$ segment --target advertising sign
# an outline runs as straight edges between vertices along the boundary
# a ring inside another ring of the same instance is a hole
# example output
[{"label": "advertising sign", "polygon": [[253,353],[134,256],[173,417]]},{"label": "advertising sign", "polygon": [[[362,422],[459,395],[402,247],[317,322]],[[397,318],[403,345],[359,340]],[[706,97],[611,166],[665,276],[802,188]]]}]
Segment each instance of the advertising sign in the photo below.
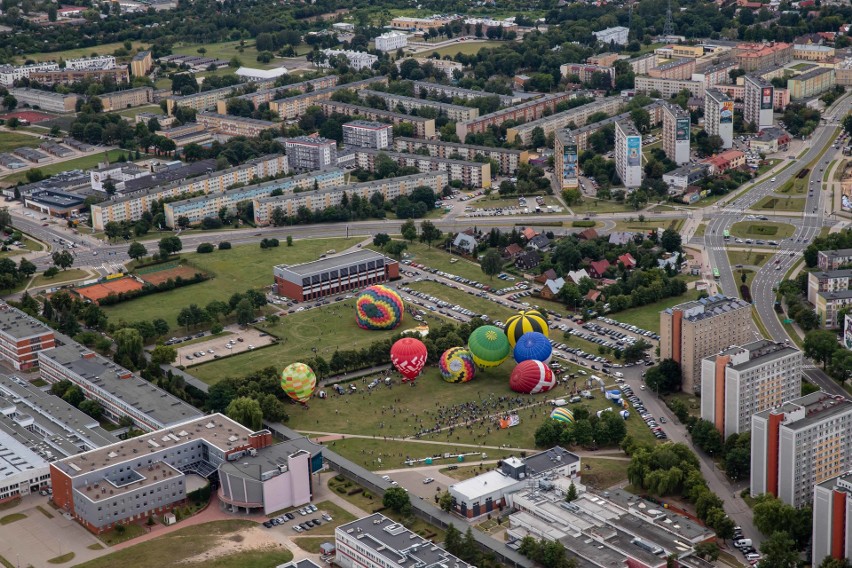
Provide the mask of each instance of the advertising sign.
[{"label": "advertising sign", "polygon": [[841,210],[848,212],[852,212],[852,188],[847,188],[840,190],[844,193],[841,193]]},{"label": "advertising sign", "polygon": [[641,166],[641,137],[637,136],[627,136],[627,166]]},{"label": "advertising sign", "polygon": [[676,140],[679,141],[690,140],[690,118],[678,118],[676,122]]},{"label": "advertising sign", "polygon": [[563,155],[563,179],[577,178],[577,145],[566,145]]},{"label": "advertising sign", "polygon": [[773,109],[773,87],[765,87],[762,89],[760,110]]},{"label": "advertising sign", "polygon": [[852,315],[847,314],[845,317],[845,322],[843,338],[843,344],[847,349],[852,350]]},{"label": "advertising sign", "polygon": [[733,122],[734,110],[734,101],[724,101],[721,106],[720,115],[720,124],[728,124]]}]

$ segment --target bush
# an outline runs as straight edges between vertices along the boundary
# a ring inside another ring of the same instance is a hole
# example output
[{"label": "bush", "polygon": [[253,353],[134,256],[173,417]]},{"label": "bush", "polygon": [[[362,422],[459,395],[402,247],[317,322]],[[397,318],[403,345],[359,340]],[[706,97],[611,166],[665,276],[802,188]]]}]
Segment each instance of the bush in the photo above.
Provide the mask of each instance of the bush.
[{"label": "bush", "polygon": [[572,227],[577,228],[590,228],[596,225],[596,221],[587,220],[589,221],[583,220],[578,221],[572,221]]},{"label": "bush", "polygon": [[203,243],[197,246],[197,253],[203,254],[207,253],[211,253],[214,252],[215,248],[213,244],[209,243]]},{"label": "bush", "polygon": [[227,241],[223,241],[218,244],[218,249],[221,250],[228,250],[232,248],[232,247],[231,243]]}]

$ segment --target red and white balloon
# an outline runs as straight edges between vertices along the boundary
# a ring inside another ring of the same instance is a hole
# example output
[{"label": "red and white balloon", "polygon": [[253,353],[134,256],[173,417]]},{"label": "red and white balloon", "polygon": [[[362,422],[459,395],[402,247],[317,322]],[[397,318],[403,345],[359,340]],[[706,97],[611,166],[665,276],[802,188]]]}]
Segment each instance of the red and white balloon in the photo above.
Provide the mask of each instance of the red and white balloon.
[{"label": "red and white balloon", "polygon": [[554,388],[557,383],[554,375],[552,371],[545,363],[535,360],[527,360],[518,364],[511,373],[509,386],[513,391],[526,394],[533,394],[546,392]]},{"label": "red and white balloon", "polygon": [[395,342],[390,351],[391,361],[396,369],[403,375],[405,381],[413,381],[420,373],[423,369],[426,363],[428,353],[425,344],[419,340],[411,337],[405,337]]}]

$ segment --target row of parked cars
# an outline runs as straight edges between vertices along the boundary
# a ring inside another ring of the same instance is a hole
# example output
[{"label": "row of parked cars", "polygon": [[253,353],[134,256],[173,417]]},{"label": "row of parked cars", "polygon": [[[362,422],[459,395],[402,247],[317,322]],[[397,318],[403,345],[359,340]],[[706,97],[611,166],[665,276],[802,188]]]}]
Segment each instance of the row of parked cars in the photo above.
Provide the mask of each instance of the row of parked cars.
[{"label": "row of parked cars", "polygon": [[[268,520],[262,524],[268,528],[281,525],[285,523],[289,520],[296,520],[296,513],[301,516],[306,516],[309,514],[318,512],[318,508],[314,505],[309,504],[299,509],[295,512],[289,512]],[[301,532],[309,530],[314,527],[322,525],[322,521],[317,518],[313,518],[292,526],[296,532]],[[334,520],[328,513],[324,512],[320,514],[325,523]]]},{"label": "row of parked cars", "polygon": [[183,337],[173,337],[168,340],[164,342],[164,345],[173,345],[192,340],[191,339],[204,337],[204,331],[195,335],[191,335]]},{"label": "row of parked cars", "polygon": [[641,335],[658,341],[661,337],[657,334],[648,330],[645,330],[636,326],[605,317],[598,317],[599,320],[610,325],[614,325],[638,335]]},{"label": "row of parked cars", "polygon": [[761,556],[753,545],[752,540],[744,537],[741,527],[737,526],[734,527],[733,540],[733,546],[739,550],[743,555],[746,561],[753,566],[758,566]]},{"label": "row of parked cars", "polygon": [[[631,387],[626,385],[621,387],[621,391],[625,398],[630,402],[634,409],[648,426],[656,438],[660,440],[667,440],[667,435],[661,426],[657,422],[653,415],[647,410],[639,397],[637,397]],[[660,423],[667,423],[666,417],[660,416]]]}]

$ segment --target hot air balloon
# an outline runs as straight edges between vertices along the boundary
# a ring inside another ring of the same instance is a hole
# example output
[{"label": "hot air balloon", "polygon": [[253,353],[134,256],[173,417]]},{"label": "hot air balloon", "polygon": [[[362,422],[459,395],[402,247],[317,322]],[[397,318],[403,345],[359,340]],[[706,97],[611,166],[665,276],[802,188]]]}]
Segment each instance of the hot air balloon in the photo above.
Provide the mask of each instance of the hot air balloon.
[{"label": "hot air balloon", "polygon": [[516,343],[525,333],[533,331],[539,332],[547,337],[549,336],[549,329],[546,321],[540,312],[536,310],[524,310],[506,320],[505,332],[513,348]]},{"label": "hot air balloon", "polygon": [[375,285],[364,290],[356,300],[356,322],[360,328],[371,330],[387,330],[396,328],[401,323],[404,312],[404,307],[401,297],[393,290],[385,286]]},{"label": "hot air balloon", "polygon": [[548,391],[555,387],[557,383],[552,371],[547,365],[542,362],[533,360],[527,360],[517,365],[511,374],[509,385],[512,391],[528,394],[534,394]]},{"label": "hot air balloon", "polygon": [[443,379],[448,382],[453,383],[462,383],[467,382],[473,379],[475,375],[476,369],[473,356],[469,350],[462,347],[454,347],[445,351],[442,355],[439,361],[439,368]]},{"label": "hot air balloon", "polygon": [[514,347],[513,356],[515,361],[519,363],[528,360],[534,360],[541,361],[546,363],[550,361],[552,354],[552,347],[547,337],[541,333],[537,332],[528,332],[523,334]]},{"label": "hot air balloon", "polygon": [[482,367],[490,367],[500,365],[509,355],[511,347],[507,338],[503,331],[495,326],[486,325],[478,328],[471,333],[468,343],[468,348],[477,366]]},{"label": "hot air balloon", "polygon": [[427,349],[423,342],[417,339],[410,337],[405,337],[395,342],[390,351],[391,361],[396,369],[403,375],[405,381],[413,381],[420,373],[425,365],[427,357]]},{"label": "hot air balloon", "polygon": [[572,411],[568,409],[562,408],[556,408],[550,413],[550,418],[557,421],[569,423],[573,423],[574,419]]},{"label": "hot air balloon", "polygon": [[293,363],[285,368],[282,372],[281,379],[281,387],[289,397],[298,402],[304,404],[309,400],[316,387],[316,376],[313,370],[307,365],[303,363]]}]

